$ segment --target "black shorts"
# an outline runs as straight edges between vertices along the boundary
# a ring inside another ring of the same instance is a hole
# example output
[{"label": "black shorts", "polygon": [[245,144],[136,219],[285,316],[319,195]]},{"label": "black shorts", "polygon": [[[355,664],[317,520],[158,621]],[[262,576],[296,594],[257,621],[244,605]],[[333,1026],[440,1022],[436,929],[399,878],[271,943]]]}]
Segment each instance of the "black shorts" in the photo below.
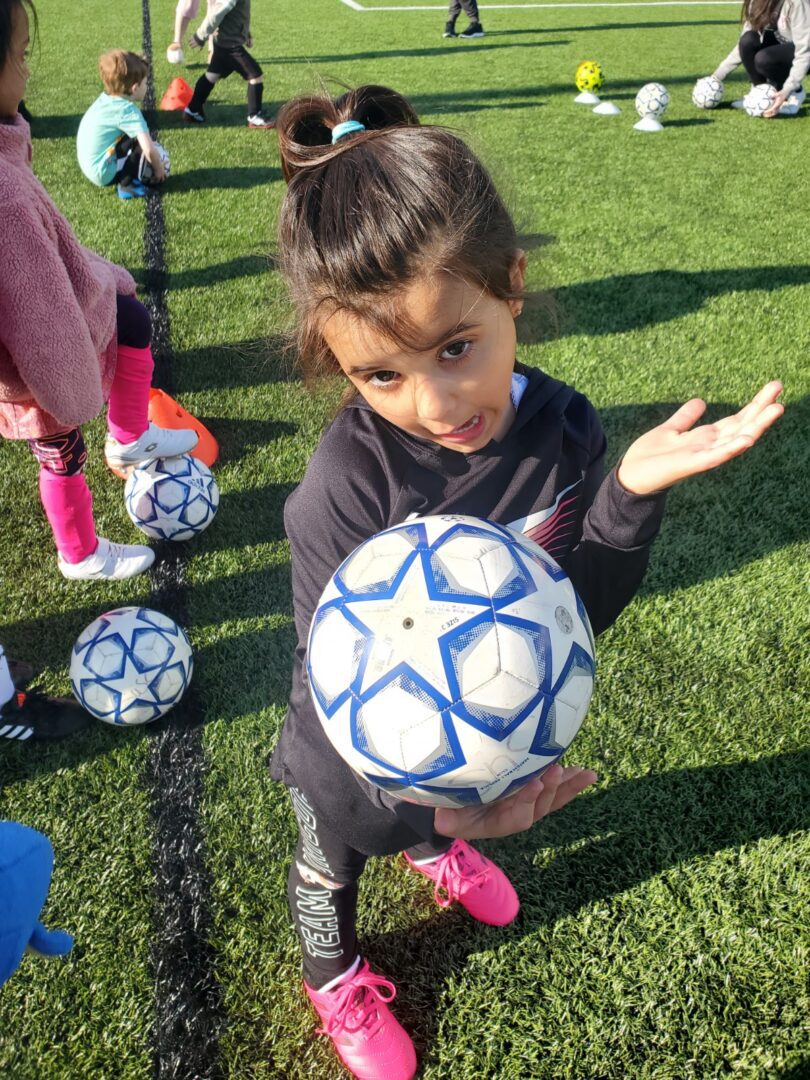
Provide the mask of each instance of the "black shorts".
[{"label": "black shorts", "polygon": [[262,69],[243,45],[227,48],[221,47],[215,43],[207,71],[226,79],[232,72],[237,72],[246,80],[259,78],[262,74]]}]

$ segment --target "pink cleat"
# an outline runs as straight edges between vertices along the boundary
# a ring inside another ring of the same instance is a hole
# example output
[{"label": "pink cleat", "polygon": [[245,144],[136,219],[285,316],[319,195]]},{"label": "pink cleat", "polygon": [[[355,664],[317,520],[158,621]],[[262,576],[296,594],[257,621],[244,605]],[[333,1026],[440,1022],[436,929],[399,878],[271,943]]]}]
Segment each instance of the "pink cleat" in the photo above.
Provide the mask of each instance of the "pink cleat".
[{"label": "pink cleat", "polygon": [[405,853],[405,857],[412,868],[435,881],[434,894],[437,903],[443,907],[449,906],[452,901],[458,900],[474,918],[489,925],[504,926],[512,922],[517,916],[520,906],[518,897],[512,885],[502,870],[462,839],[456,839],[448,851],[438,858],[428,863],[417,864]]},{"label": "pink cleat", "polygon": [[351,1073],[360,1080],[412,1080],[416,1071],[416,1055],[411,1039],[387,1007],[396,995],[394,984],[373,972],[366,961],[361,961],[353,975],[330,991],[316,991],[304,983],[306,991],[324,1024],[319,1033],[330,1035],[339,1056]]}]

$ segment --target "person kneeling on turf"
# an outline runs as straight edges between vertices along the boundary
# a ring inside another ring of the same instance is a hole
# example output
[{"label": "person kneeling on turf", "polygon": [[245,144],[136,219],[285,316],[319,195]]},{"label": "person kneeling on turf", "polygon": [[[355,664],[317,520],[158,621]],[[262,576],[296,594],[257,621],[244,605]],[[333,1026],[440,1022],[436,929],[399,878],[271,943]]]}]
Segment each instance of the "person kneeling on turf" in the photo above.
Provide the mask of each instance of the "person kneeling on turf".
[{"label": "person kneeling on turf", "polygon": [[119,49],[113,49],[101,54],[98,67],[105,89],[83,116],[77,133],[77,154],[82,173],[97,186],[118,185],[119,197],[126,199],[146,195],[145,183],[160,183],[165,179],[166,171],[159,147],[150,135],[145,118],[138,106],[145,96],[149,69],[146,60],[137,54]]},{"label": "person kneeling on turf", "polygon": [[[740,63],[744,65],[753,86],[767,82],[776,89],[777,93],[770,108],[762,114],[766,119],[779,115],[795,115],[805,100],[805,91],[801,83],[810,68],[810,0],[743,0],[742,12],[743,30],[737,45],[712,74],[721,83]],[[743,108],[743,98],[732,103],[735,108]]]}]

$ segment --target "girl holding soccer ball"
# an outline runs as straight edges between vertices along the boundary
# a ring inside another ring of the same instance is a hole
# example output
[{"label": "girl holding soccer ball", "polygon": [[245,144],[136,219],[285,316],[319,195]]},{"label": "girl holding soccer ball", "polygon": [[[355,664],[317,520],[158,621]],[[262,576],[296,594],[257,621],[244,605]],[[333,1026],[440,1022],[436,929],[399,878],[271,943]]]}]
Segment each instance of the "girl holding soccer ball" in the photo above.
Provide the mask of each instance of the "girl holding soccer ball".
[{"label": "girl holding soccer ball", "polygon": [[504,801],[463,809],[435,809],[399,801],[356,776],[335,752],[322,729],[305,683],[303,663],[312,614],[332,573],[363,540],[413,515],[464,514],[528,528],[545,523],[544,541],[570,576],[598,634],[614,621],[639,588],[663,511],[667,488],[689,476],[712,469],[749,449],[782,412],[779,382],[768,383],[741,411],[714,424],[699,425],[706,404],[695,398],[631,445],[617,467],[603,478],[606,441],[598,416],[586,397],[556,379],[516,361],[515,321],[524,306],[526,257],[519,247],[513,223],[484,166],[457,136],[441,128],[421,126],[410,104],[390,88],[366,85],[337,99],[314,95],[289,102],[277,117],[282,163],[288,186],[280,217],[280,254],[297,314],[300,355],[307,378],[341,373],[347,382],[344,406],[327,431],[284,510],[290,544],[298,647],[288,713],[270,772],[289,786],[301,834],[288,880],[291,912],[303,949],[305,988],[342,1060],[357,1077],[406,1080],[417,1068],[413,1044],[388,1007],[396,988],[361,958],[354,928],[358,881],[369,856],[405,851],[407,868],[432,880],[439,903],[460,902],[476,920],[502,926],[516,918],[520,902],[505,874],[468,841],[518,832],[565,804],[597,779],[591,771],[557,765]]},{"label": "girl holding soccer ball", "polygon": [[[712,75],[721,83],[742,62],[751,81],[752,87],[765,83],[773,87],[776,92],[768,109],[760,114],[765,118],[772,118],[778,115],[795,115],[805,99],[805,91],[801,83],[810,69],[810,0],[743,0],[742,11],[743,30],[738,43]],[[744,108],[744,98],[733,103],[734,107]]]}]

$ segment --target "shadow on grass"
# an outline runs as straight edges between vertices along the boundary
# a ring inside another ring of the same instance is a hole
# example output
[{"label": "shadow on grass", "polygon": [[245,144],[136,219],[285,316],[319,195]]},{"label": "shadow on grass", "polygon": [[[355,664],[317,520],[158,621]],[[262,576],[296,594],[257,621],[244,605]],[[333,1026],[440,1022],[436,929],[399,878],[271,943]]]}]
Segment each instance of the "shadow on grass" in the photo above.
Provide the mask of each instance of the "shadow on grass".
[{"label": "shadow on grass", "polygon": [[[448,45],[425,46],[409,49],[373,50],[343,54],[328,54],[312,56],[257,57],[259,64],[272,65],[305,64],[318,65],[368,60],[379,62],[405,58],[424,58],[449,56],[463,49],[487,52],[492,50],[537,48],[570,44],[570,40],[537,41],[533,42],[495,43],[478,39],[474,46],[466,41],[457,41]],[[543,30],[545,34],[562,32],[550,27]]]},{"label": "shadow on grass", "polygon": [[281,179],[281,170],[270,166],[237,166],[228,168],[213,167],[209,168],[199,168],[174,172],[162,192],[166,197],[209,189],[245,189],[255,187]]},{"label": "shadow on grass", "polygon": [[198,348],[176,353],[173,360],[177,381],[183,392],[190,392],[238,388],[284,382],[294,382],[300,379],[293,353],[289,350],[287,341],[281,335],[260,339],[249,339],[224,345]]},{"label": "shadow on grass", "polygon": [[[759,291],[775,291],[785,287],[810,284],[810,264],[774,266],[747,267],[723,270],[699,271],[662,270],[636,274],[617,275],[561,287],[551,292],[560,310],[559,336],[583,335],[592,336],[627,332],[669,321],[699,310],[710,298],[732,292]],[[518,326],[519,341],[526,344],[540,342],[555,337],[542,308],[536,313],[529,303]]]},{"label": "shadow on grass", "polygon": [[[550,927],[596,901],[609,899],[671,868],[716,853],[807,828],[810,823],[810,750],[747,762],[680,770],[626,781],[577,800],[527,833],[483,845],[515,884],[523,905],[517,922],[504,929],[490,929],[472,922],[464,912],[439,913],[405,930],[363,938],[362,953],[398,985],[397,1012],[429,1063],[439,1004],[449,978],[464,967],[469,956],[508,942],[517,943],[538,927]],[[542,870],[532,865],[536,851],[556,848],[554,859]]]},{"label": "shadow on grass", "polygon": [[[277,262],[272,253],[258,253],[234,258],[224,262],[182,271],[169,271],[167,278],[167,287],[173,292],[189,288],[200,287],[223,283],[246,277],[255,277],[273,271],[277,268]],[[140,289],[144,288],[146,281],[146,271],[143,267],[129,268]]]}]

